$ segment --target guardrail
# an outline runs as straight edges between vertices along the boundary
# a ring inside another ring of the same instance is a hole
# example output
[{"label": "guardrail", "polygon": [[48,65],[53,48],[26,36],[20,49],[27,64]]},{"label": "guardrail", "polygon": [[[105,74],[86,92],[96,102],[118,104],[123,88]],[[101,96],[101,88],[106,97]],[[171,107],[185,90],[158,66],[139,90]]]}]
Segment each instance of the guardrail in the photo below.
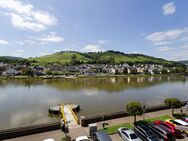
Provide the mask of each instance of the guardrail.
[{"label": "guardrail", "polygon": [[67,121],[64,111],[64,104],[63,104],[59,107],[61,107],[61,115],[63,119],[65,124],[67,123]]},{"label": "guardrail", "polygon": [[78,118],[72,109],[73,108],[69,105],[71,104],[68,104],[68,107],[71,112],[73,116],[76,121],[77,125],[78,123]]},{"label": "guardrail", "polygon": [[0,140],[4,140],[18,137],[29,135],[45,132],[49,131],[56,130],[60,129],[60,123],[58,122],[49,122],[51,123],[46,123],[34,125],[32,125],[21,127],[14,128],[8,129],[0,130]]}]

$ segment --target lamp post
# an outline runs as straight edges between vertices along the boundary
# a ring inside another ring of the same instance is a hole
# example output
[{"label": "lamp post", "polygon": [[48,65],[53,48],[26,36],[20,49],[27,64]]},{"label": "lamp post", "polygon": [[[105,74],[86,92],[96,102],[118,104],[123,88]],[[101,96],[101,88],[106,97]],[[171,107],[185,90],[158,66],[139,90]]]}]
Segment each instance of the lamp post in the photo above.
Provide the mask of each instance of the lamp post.
[{"label": "lamp post", "polygon": [[143,121],[145,117],[145,110],[146,108],[145,101],[144,99],[143,106]]},{"label": "lamp post", "polygon": [[106,117],[102,116],[102,122],[103,130],[105,127],[105,118]]}]

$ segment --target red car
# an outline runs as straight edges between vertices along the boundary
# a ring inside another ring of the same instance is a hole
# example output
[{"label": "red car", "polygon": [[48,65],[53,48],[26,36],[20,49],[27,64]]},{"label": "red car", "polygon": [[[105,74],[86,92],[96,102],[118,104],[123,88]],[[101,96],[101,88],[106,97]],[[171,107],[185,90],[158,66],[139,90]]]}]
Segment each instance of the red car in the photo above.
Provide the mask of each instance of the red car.
[{"label": "red car", "polygon": [[162,120],[158,120],[154,122],[154,123],[158,125],[162,125],[165,126],[168,130],[169,128],[169,130],[173,135],[177,137],[180,136],[181,136],[181,131],[174,128],[176,127],[172,124],[168,122],[160,121]]}]

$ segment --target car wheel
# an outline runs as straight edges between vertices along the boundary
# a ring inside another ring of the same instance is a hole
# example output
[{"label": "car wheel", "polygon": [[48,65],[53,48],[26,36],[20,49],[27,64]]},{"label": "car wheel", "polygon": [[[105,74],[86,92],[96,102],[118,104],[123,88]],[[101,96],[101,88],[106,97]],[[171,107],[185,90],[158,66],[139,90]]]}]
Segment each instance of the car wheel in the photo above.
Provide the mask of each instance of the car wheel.
[{"label": "car wheel", "polygon": [[182,133],[183,136],[187,137],[188,135],[184,130]]}]

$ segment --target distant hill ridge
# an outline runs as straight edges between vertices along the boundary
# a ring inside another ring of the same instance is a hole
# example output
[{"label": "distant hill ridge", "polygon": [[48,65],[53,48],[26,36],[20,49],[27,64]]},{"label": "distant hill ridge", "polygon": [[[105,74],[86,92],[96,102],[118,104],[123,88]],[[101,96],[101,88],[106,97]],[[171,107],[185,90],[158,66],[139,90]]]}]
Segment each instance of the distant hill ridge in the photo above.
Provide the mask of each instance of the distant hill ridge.
[{"label": "distant hill ridge", "polygon": [[130,63],[149,63],[165,65],[170,66],[174,66],[181,63],[179,63],[172,61],[168,61],[164,59],[160,58],[156,58],[154,57],[141,54],[126,54],[122,52],[110,50],[109,51],[103,52],[93,52],[83,53],[75,51],[63,51],[52,54],[34,58],[28,58],[28,60],[41,64],[54,63],[69,64],[73,63],[80,64],[86,63],[95,64],[95,63],[100,64],[111,64]]},{"label": "distant hill ridge", "polygon": [[184,60],[182,61],[178,61],[178,62],[183,64],[188,65],[188,60]]}]

